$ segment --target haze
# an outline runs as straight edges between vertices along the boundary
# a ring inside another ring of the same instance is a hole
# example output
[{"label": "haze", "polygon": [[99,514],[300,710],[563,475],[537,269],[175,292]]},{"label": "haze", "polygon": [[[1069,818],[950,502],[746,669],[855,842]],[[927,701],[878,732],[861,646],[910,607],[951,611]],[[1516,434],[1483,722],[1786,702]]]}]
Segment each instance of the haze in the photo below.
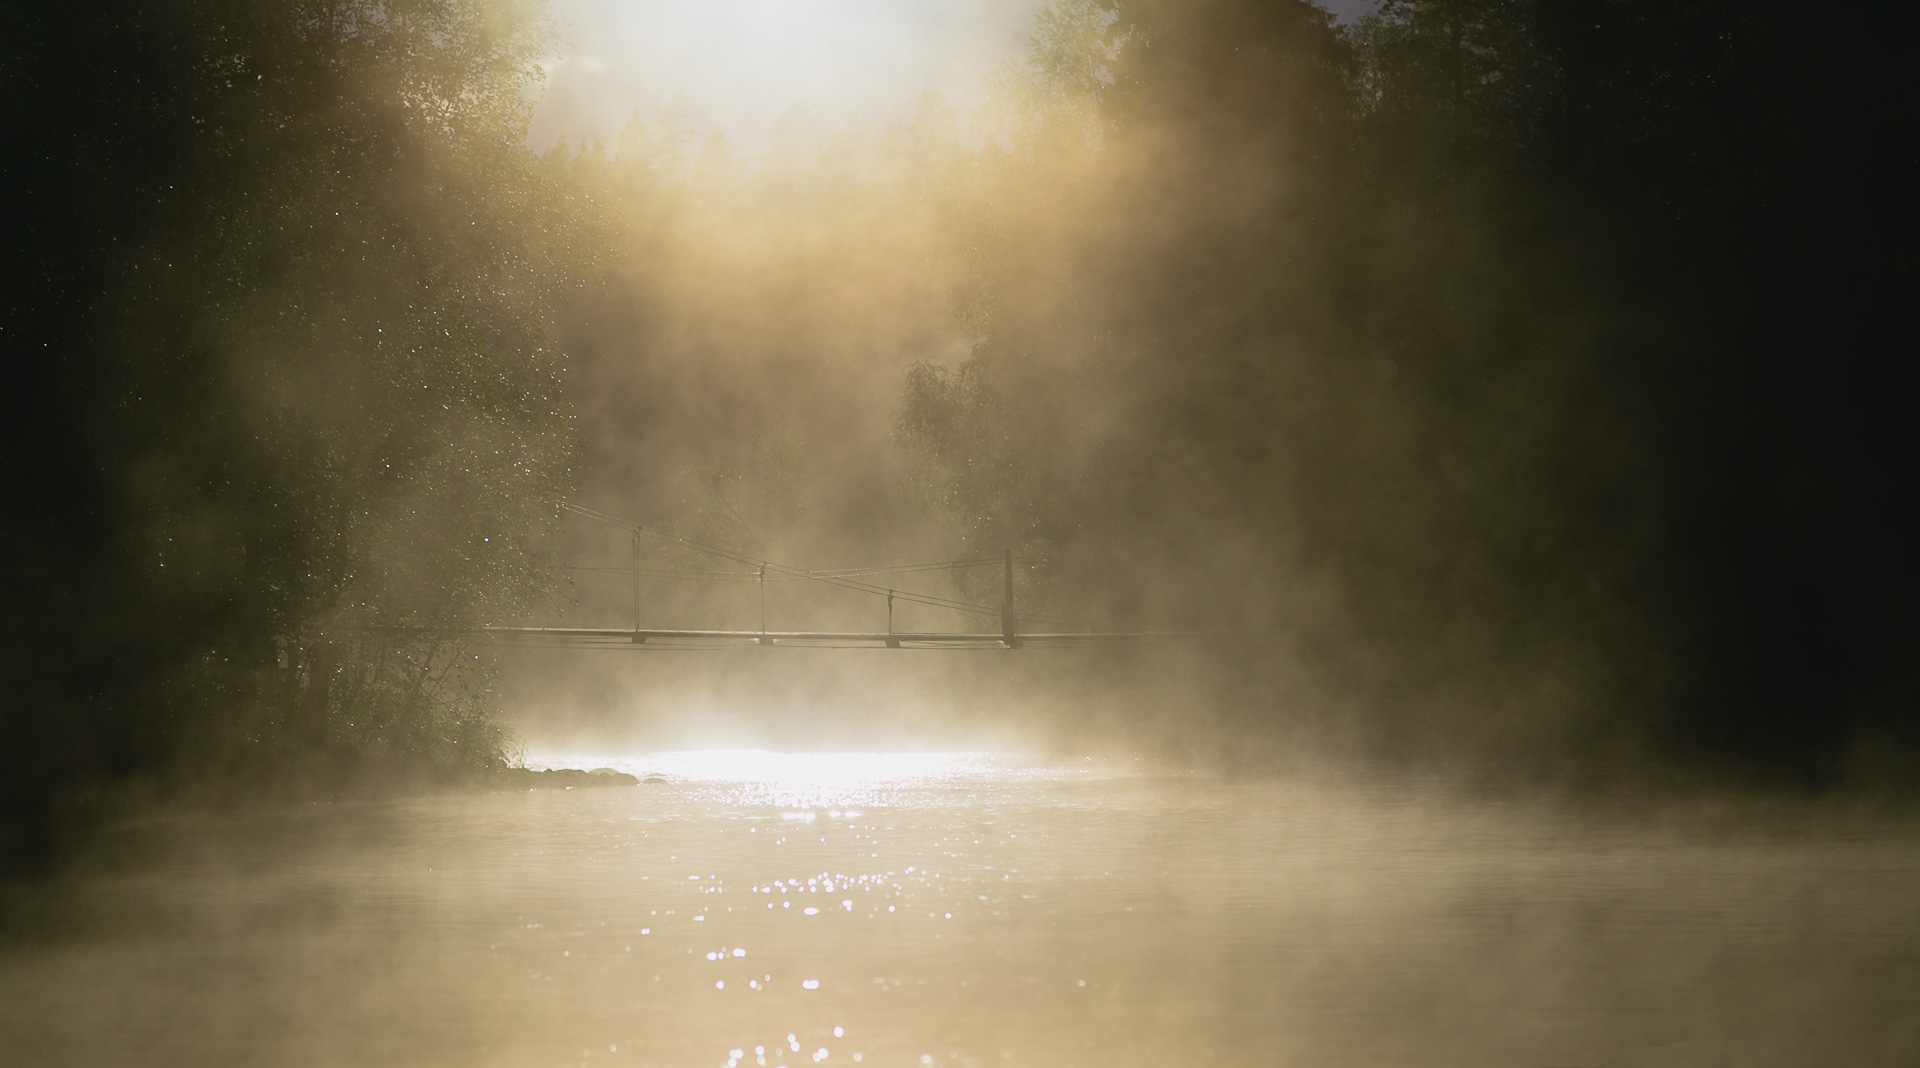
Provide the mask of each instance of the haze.
[{"label": "haze", "polygon": [[564,131],[570,138],[596,138],[612,145],[632,110],[653,115],[683,93],[696,125],[726,131],[748,158],[758,158],[773,122],[790,107],[804,106],[837,125],[856,114],[877,129],[910,118],[914,99],[925,89],[939,90],[963,108],[978,104],[985,71],[1021,48],[1042,2],[972,3],[949,0],[721,0],[717,2],[575,2],[556,4],[554,14],[568,46],[547,68],[547,85],[531,127],[530,143],[545,149]]},{"label": "haze", "polygon": [[1913,316],[1920,130],[1900,26],[1785,7],[1640,0],[1406,0],[1336,9],[1297,0],[541,4],[540,0],[103,0],[0,15],[2,209],[0,522],[0,1059],[25,1064],[1008,1068],[1263,1064],[1544,1068],[1875,1068],[1920,1062],[1920,640]]},{"label": "haze", "polygon": [[[559,0],[552,9],[566,47],[542,65],[547,79],[530,128],[529,144],[544,150],[562,136],[613,144],[633,110],[653,116],[682,93],[697,127],[725,132],[748,160],[758,160],[773,124],[788,110],[801,106],[835,126],[856,115],[876,131],[910,120],[915,99],[926,90],[938,91],[965,115],[980,106],[987,71],[1023,50],[1044,0],[981,3],[962,0]],[[1378,5],[1367,0],[1345,0],[1329,7],[1344,18],[1355,18]]]}]

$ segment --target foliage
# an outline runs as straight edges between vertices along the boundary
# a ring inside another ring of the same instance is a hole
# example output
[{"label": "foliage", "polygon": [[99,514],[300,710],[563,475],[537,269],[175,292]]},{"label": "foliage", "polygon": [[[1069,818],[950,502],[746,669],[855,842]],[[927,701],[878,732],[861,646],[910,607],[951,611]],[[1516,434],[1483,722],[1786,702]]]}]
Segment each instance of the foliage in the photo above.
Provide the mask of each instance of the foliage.
[{"label": "foliage", "polygon": [[[8,399],[5,480],[23,521],[10,525],[7,655],[18,689],[4,720],[10,812],[27,810],[84,779],[166,774],[183,759],[204,760],[235,723],[246,744],[224,750],[240,763],[301,762],[294,712],[356,723],[330,736],[443,758],[436,745],[479,746],[499,760],[477,704],[442,698],[422,678],[461,679],[469,659],[442,650],[349,638],[352,627],[468,625],[511,618],[551,591],[534,549],[570,479],[573,447],[551,321],[589,263],[586,206],[521,146],[538,57],[552,40],[541,5],[513,0],[325,0],[269,6],[234,1],[15,11],[5,49],[11,206],[4,329],[11,350],[38,354]],[[312,666],[323,660],[363,683],[329,690]]]},{"label": "foliage", "polygon": [[1117,11],[1099,0],[1064,0],[1040,11],[1025,61],[1006,60],[988,76],[988,102],[982,113],[988,127],[1015,153],[1069,150],[1074,144],[1097,145],[1103,135],[1097,103],[1101,92],[1113,83],[1113,69],[1127,43],[1125,32],[1116,31]]},{"label": "foliage", "polygon": [[[1105,600],[1115,621],[1250,628],[1274,635],[1279,651],[1215,676],[1250,685],[1281,670],[1287,687],[1235,693],[1246,730],[1322,717],[1367,753],[1448,754],[1547,765],[1682,754],[1808,781],[1829,781],[1864,752],[1912,727],[1911,631],[1873,584],[1912,573],[1895,544],[1912,523],[1865,501],[1913,448],[1890,397],[1912,397],[1911,375],[1872,353],[1902,330],[1891,280],[1909,270],[1911,211],[1892,207],[1878,232],[1847,183],[1888,194],[1914,162],[1857,122],[1859,100],[1901,101],[1892,128],[1912,129],[1911,94],[1891,84],[1898,60],[1859,65],[1823,19],[1816,30],[1790,5],[1655,4],[1623,0],[1396,0],[1347,28],[1308,3],[1129,0],[1112,9],[1063,2],[1043,18],[1027,62],[998,79],[1001,154],[989,149],[955,231],[966,268],[955,297],[978,341],[969,360],[910,373],[899,425],[929,499],[967,527],[1088,568],[1058,580],[1078,604]],[[1860,262],[1844,283],[1814,263]],[[1811,375],[1812,395],[1784,387]]]}]

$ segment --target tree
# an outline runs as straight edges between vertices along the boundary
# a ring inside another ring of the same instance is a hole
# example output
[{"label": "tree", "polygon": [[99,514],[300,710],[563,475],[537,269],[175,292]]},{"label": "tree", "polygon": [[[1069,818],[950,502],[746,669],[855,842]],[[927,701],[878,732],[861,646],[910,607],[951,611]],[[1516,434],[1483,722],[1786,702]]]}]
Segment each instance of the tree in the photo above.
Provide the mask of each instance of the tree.
[{"label": "tree", "polygon": [[677,177],[683,175],[694,159],[693,147],[697,135],[692,123],[690,106],[684,94],[678,92],[661,112],[652,131],[652,161],[663,174]]},{"label": "tree", "polygon": [[[538,4],[444,0],[317,0],[268,11],[250,3],[112,4],[11,13],[5,60],[11,200],[3,329],[12,347],[40,354],[7,397],[4,482],[22,520],[8,525],[7,664],[19,688],[3,719],[9,852],[46,830],[50,811],[86,783],[167,774],[188,762],[221,770],[300,766],[315,747],[476,765],[500,759],[499,736],[459,683],[475,661],[458,650],[348,637],[352,626],[467,624],[511,618],[552,589],[533,547],[569,480],[573,448],[549,319],[589,263],[580,208],[523,147],[529,86],[552,36]],[[388,694],[371,704],[348,699],[356,686]]]},{"label": "tree", "polygon": [[[1286,659],[1290,688],[1236,692],[1249,731],[1320,707],[1367,750],[1596,766],[1650,752],[1809,781],[1830,781],[1877,738],[1914,735],[1909,627],[1890,609],[1914,573],[1894,545],[1912,531],[1873,487],[1914,451],[1893,410],[1915,391],[1883,346],[1905,335],[1890,282],[1909,273],[1911,214],[1892,184],[1915,160],[1881,147],[1913,125],[1910,93],[1889,83],[1898,62],[1856,64],[1825,22],[1812,34],[1791,6],[1397,0],[1349,29],[1307,3],[1057,4],[1022,67],[998,78],[1004,131],[954,232],[968,266],[954,299],[979,339],[970,360],[910,375],[900,425],[934,499],[963,522],[1007,540],[1045,530],[1047,556],[1094,565],[1058,581],[1081,604],[1105,598],[1115,620],[1281,628],[1276,648],[1215,677],[1250,679]],[[1853,119],[1866,99],[1890,102],[1886,130]]]}]

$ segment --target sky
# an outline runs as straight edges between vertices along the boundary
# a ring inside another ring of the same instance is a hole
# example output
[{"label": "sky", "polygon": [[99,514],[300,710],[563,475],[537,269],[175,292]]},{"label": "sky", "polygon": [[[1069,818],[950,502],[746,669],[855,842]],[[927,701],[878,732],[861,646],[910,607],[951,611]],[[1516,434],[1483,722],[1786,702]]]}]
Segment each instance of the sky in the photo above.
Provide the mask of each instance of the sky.
[{"label": "sky", "polygon": [[[747,161],[757,161],[775,119],[798,103],[832,127],[854,116],[878,129],[910,119],[916,98],[929,87],[945,94],[965,115],[979,102],[986,74],[999,62],[1023,53],[1035,16],[1050,0],[554,0],[553,8],[565,45],[547,66],[547,85],[534,116],[529,143],[543,150],[564,134],[575,146],[584,138],[600,139],[611,153],[621,128],[636,109],[650,121],[678,94],[684,93],[698,130],[724,132]],[[1375,6],[1373,0],[1337,0],[1329,6],[1346,18]]]}]

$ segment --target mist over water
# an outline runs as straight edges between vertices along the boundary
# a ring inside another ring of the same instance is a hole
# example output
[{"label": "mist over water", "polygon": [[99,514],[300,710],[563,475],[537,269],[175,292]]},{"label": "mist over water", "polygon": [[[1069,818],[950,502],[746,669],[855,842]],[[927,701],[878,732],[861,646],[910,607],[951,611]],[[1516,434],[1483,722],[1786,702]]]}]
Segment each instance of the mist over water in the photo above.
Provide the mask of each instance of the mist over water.
[{"label": "mist over water", "polygon": [[584,0],[108,0],[0,14],[1,347],[13,360],[0,423],[0,1065],[630,1065],[699,1068],[1267,1065],[1763,1068],[1920,1063],[1920,584],[1911,496],[1920,127],[1905,33],[1892,16],[1660,0],[720,0],[681,3]]},{"label": "mist over water", "polygon": [[0,959],[0,1031],[18,1064],[498,1065],[977,1065],[1357,1064],[1387,1066],[1743,1066],[1907,1064],[1916,1039],[1912,999],[1920,969],[1920,884],[1911,817],[1781,808],[1567,809],[1402,781],[1314,783],[1158,770],[1136,761],[1053,761],[984,753],[700,751],[557,756],[560,766],[604,764],[664,779],[637,787],[461,795],[151,822],[115,830],[53,884],[9,899],[12,914],[37,921]]}]

